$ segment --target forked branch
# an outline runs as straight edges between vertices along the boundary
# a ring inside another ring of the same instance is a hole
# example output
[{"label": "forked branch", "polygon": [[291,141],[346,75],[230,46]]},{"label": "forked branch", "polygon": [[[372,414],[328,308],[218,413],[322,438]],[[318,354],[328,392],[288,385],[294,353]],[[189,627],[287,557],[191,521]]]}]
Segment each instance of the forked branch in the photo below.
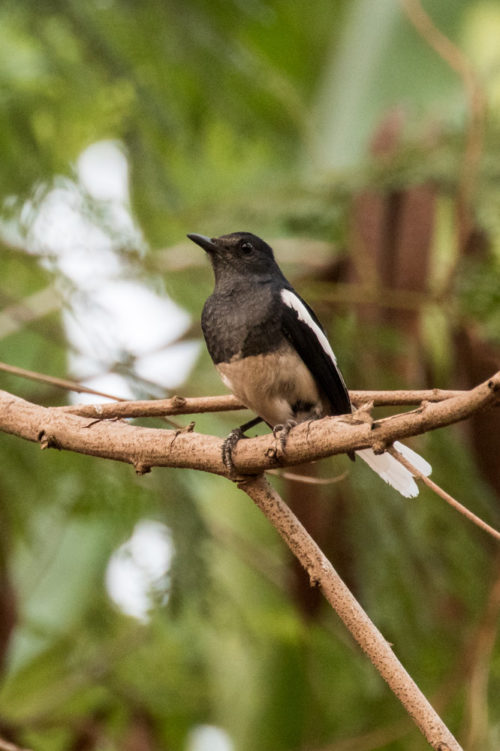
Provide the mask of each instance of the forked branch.
[{"label": "forked branch", "polygon": [[[420,729],[431,746],[440,751],[460,751],[460,746],[398,660],[387,642],[370,620],[319,548],[284,502],[263,477],[262,472],[272,467],[303,463],[331,455],[369,447],[379,452],[390,448],[395,440],[427,432],[465,419],[480,410],[497,405],[500,400],[500,371],[486,381],[468,392],[458,392],[441,400],[425,401],[415,410],[380,420],[373,420],[370,406],[366,404],[351,416],[329,418],[297,426],[290,434],[285,457],[279,450],[279,442],[271,434],[240,442],[233,456],[237,470],[241,473],[238,484],[254,501],[277,530],[308,573],[312,584],[320,586],[326,598]],[[225,475],[226,470],[221,460],[221,440],[215,436],[196,434],[189,427],[185,430],[150,429],[110,419],[106,405],[92,405],[81,415],[82,408],[44,408],[0,390],[0,430],[38,443],[43,448],[64,449],[129,463],[141,474],[154,466],[187,467]],[[174,406],[186,412],[186,399]]]},{"label": "forked branch", "polygon": [[[129,463],[141,474],[156,466],[197,469],[223,475],[227,473],[221,459],[221,438],[195,433],[190,426],[184,430],[151,429],[105,418],[106,405],[91,405],[89,416],[82,416],[60,407],[45,408],[19,398],[7,392],[0,391],[0,430],[39,443],[42,448],[58,448]],[[362,409],[351,416],[327,417],[312,423],[303,423],[292,430],[288,438],[286,457],[280,451],[279,441],[270,434],[239,442],[233,454],[234,465],[241,475],[256,475],[275,467],[296,465],[333,455],[371,447],[376,451],[382,451],[390,447],[395,440],[424,433],[466,419],[477,411],[497,404],[500,399],[500,371],[475,388],[438,402],[424,402],[415,410],[379,420],[372,419],[369,410]]]}]

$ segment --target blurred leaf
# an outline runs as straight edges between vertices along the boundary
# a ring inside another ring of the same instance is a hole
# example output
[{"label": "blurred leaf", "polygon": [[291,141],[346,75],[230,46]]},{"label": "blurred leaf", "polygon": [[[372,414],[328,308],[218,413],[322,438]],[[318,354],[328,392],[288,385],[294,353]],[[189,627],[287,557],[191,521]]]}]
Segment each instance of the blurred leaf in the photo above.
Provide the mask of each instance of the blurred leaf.
[{"label": "blurred leaf", "polygon": [[[414,386],[461,387],[462,363],[456,332],[464,324],[498,351],[500,229],[497,4],[472,0],[423,2],[438,28],[466,51],[477,70],[488,111],[470,220],[485,242],[464,261],[457,223],[457,184],[462,171],[467,115],[463,82],[414,29],[397,3],[319,0],[311,5],[278,0],[164,2],[119,0],[4,2],[0,9],[0,360],[53,375],[87,377],[67,320],[82,326],[91,318],[101,269],[112,267],[108,280],[133,282],[162,302],[168,295],[193,317],[162,351],[165,371],[176,371],[180,345],[202,338],[198,318],[213,281],[207,258],[184,237],[188,231],[212,235],[248,228],[269,239],[288,276],[319,312],[351,387]],[[21,745],[47,751],[137,748],[136,727],[146,728],[151,747],[185,749],[191,729],[205,723],[226,729],[236,750],[321,749],[360,734],[389,729],[386,749],[401,751],[422,746],[419,732],[399,728],[403,712],[325,604],[307,612],[298,594],[301,578],[280,540],[254,506],[231,483],[202,473],[167,470],[136,479],[130,467],[63,452],[42,452],[34,445],[3,435],[0,439],[0,566],[18,609],[0,686],[1,733]],[[477,629],[489,601],[494,554],[489,542],[425,489],[417,502],[405,503],[357,463],[335,458],[321,463],[319,472],[334,475],[345,467],[349,478],[310,497],[300,491],[297,512],[316,522],[327,552],[429,697],[444,696],[444,712],[453,729],[459,729],[470,704],[471,673],[481,642]],[[110,601],[104,582],[108,559],[143,518],[166,524],[176,553],[147,621],[135,621]],[[422,216],[402,212],[406,197],[418,185],[431,189],[429,271],[415,308],[400,303],[408,288],[388,289],[375,279],[369,303],[352,270],[401,247],[402,254]],[[465,428],[444,430],[411,442],[433,463],[435,480],[491,522],[498,518],[497,494],[465,440]],[[110,338],[111,324],[105,316],[86,341],[107,374],[132,394],[161,395],[167,387],[139,373],[130,330],[119,347]],[[111,142],[126,161],[129,196],[118,203],[93,196],[80,180],[79,157],[91,144]],[[500,665],[497,647],[491,657],[483,744],[494,750],[499,717]],[[203,345],[180,394],[225,392]],[[62,391],[0,373],[0,387],[45,405],[62,404],[72,398]],[[247,416],[239,413],[196,415],[196,429],[223,437]],[[371,152],[381,122],[394,125],[394,149],[381,157]],[[68,199],[35,236],[41,208],[55,190]],[[353,258],[358,223],[369,229],[363,259]],[[173,312],[160,306],[143,327],[155,332]],[[126,301],[132,322],[145,320],[132,294]],[[395,361],[412,363],[415,383],[406,383]],[[381,211],[357,213],[358,201],[368,195]],[[419,322],[410,332],[400,325],[411,308]],[[78,216],[78,232],[72,234],[67,215]]]}]

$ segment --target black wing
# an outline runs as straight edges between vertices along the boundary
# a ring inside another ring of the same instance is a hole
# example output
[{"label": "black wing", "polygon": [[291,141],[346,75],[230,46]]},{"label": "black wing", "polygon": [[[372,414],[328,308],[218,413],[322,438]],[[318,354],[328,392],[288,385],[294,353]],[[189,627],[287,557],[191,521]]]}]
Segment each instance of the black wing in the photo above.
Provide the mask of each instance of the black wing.
[{"label": "black wing", "polygon": [[292,288],[283,288],[280,293],[283,304],[281,308],[281,318],[283,334],[290,342],[312,374],[316,382],[331,404],[331,414],[343,414],[350,413],[352,409],[347,389],[340,371],[337,366],[334,354],[325,334],[324,330],[312,309],[307,304]]}]

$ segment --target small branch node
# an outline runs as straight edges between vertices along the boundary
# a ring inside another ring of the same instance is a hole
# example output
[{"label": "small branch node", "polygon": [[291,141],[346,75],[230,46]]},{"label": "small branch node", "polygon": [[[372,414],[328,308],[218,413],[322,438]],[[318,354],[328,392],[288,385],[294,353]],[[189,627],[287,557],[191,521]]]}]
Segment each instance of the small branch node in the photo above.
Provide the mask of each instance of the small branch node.
[{"label": "small branch node", "polygon": [[135,471],[137,475],[141,476],[143,475],[151,472],[151,466],[146,463],[142,462],[135,462],[133,465]]},{"label": "small branch node", "polygon": [[311,568],[307,568],[307,573],[309,577],[309,583],[311,588],[316,588],[320,586],[320,578]]},{"label": "small branch node", "polygon": [[61,447],[55,436],[51,435],[43,428],[38,434],[37,439],[40,445],[41,450],[52,448],[59,450],[61,450]]},{"label": "small branch node", "polygon": [[179,435],[182,434],[189,433],[193,431],[195,426],[195,421],[190,421],[188,424],[180,428],[177,428],[175,432],[174,439]]},{"label": "small branch node", "polygon": [[266,449],[265,454],[266,458],[270,460],[275,464],[279,464],[279,463],[278,449],[276,445],[275,447],[270,447]]},{"label": "small branch node", "polygon": [[239,489],[244,490],[242,491],[247,492],[247,486],[250,484],[255,482],[258,477],[263,477],[263,475],[240,475],[242,476],[237,476],[233,478],[228,478],[233,480]]},{"label": "small branch node", "polygon": [[108,417],[102,416],[91,421],[84,426],[85,429],[89,429],[95,425],[105,421],[106,420],[110,422],[117,422],[121,421],[121,417]]},{"label": "small branch node", "polygon": [[415,412],[420,414],[424,413],[430,408],[432,403],[430,401],[426,400],[422,400],[422,401],[415,411]]},{"label": "small branch node", "polygon": [[175,408],[182,408],[186,405],[187,401],[186,398],[179,395],[174,395],[172,398],[172,406]]},{"label": "small branch node", "polygon": [[498,379],[491,379],[488,383],[488,388],[495,394],[500,394],[500,380]]},{"label": "small branch node", "polygon": [[377,440],[373,442],[372,447],[373,452],[377,455],[383,454],[390,446],[392,444],[389,444],[385,441],[381,440]]},{"label": "small branch node", "polygon": [[195,421],[191,421],[190,423],[185,426],[176,429],[173,436],[169,446],[170,450],[172,449],[174,444],[176,440],[179,435],[188,433],[192,432],[195,426]]},{"label": "small branch node", "polygon": [[373,422],[373,418],[371,413],[374,407],[374,400],[362,403],[353,413],[351,417],[352,423],[356,424],[360,424],[364,423],[372,426]]}]

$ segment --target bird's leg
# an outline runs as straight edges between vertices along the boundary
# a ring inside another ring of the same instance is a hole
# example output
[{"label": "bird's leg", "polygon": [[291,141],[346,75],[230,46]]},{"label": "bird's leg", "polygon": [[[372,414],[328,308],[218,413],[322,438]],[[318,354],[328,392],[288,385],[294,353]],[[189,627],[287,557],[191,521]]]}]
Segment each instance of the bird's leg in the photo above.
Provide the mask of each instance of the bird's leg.
[{"label": "bird's leg", "polygon": [[286,454],[286,445],[289,433],[290,433],[291,429],[297,425],[297,421],[292,419],[288,419],[285,424],[278,424],[273,427],[273,435],[277,440],[279,432],[279,441],[282,454]]},{"label": "bird's leg", "polygon": [[222,460],[224,465],[228,471],[230,476],[234,477],[237,473],[232,458],[232,453],[239,440],[248,437],[243,434],[248,430],[263,421],[261,417],[256,417],[241,426],[236,428],[231,431],[224,441],[222,447]]}]

